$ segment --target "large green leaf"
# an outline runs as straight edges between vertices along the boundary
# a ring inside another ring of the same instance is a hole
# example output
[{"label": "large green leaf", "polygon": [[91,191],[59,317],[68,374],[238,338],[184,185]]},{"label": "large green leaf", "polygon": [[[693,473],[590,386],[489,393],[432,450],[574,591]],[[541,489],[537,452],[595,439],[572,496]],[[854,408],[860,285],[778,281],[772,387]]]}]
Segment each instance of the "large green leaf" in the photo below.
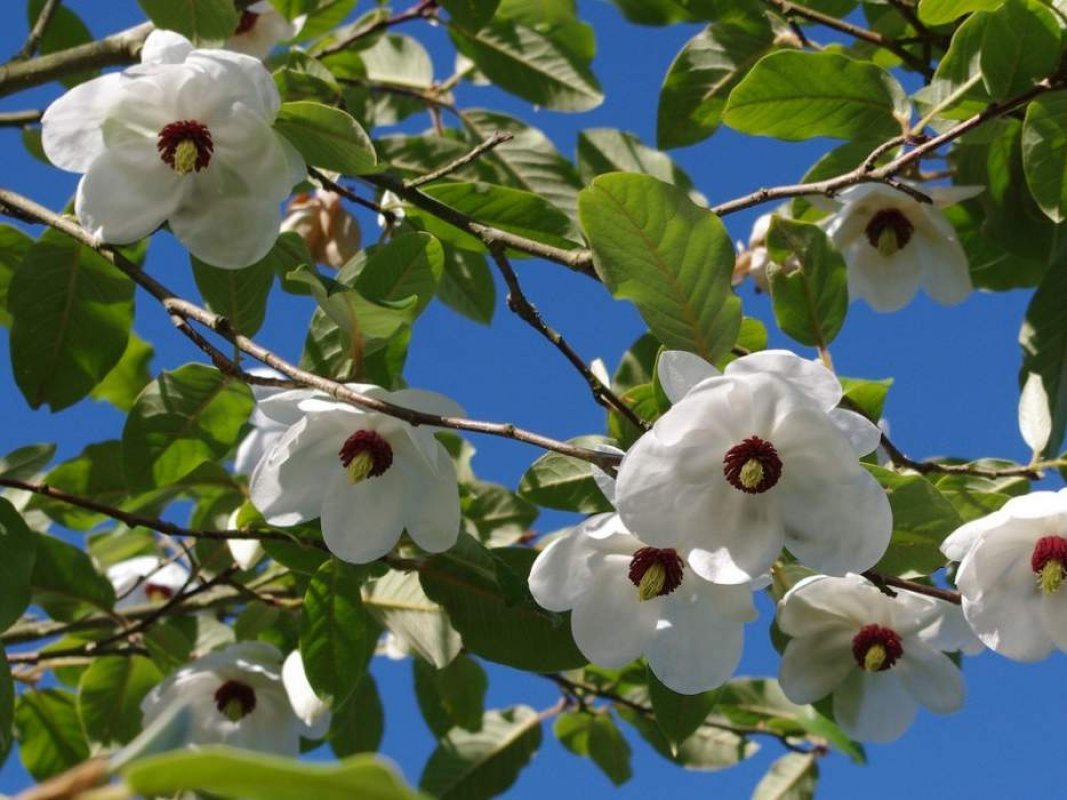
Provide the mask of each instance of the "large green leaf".
[{"label": "large green leaf", "polygon": [[711,690],[696,694],[678,694],[664,685],[649,671],[649,695],[657,724],[672,747],[676,748],[696,732],[704,722],[718,701],[719,690]]},{"label": "large green leaf", "polygon": [[66,620],[75,618],[90,610],[110,611],[115,601],[114,589],[108,580],[97,572],[85,551],[52,536],[39,534],[31,579],[33,601],[40,605],[55,619]]},{"label": "large green leaf", "polygon": [[1034,0],[1008,0],[991,14],[985,27],[980,58],[982,76],[990,95],[997,100],[1004,100],[1028,90],[1038,80],[1052,74],[1060,62],[1061,29],[1056,15],[1044,5]]},{"label": "large green leaf", "polygon": [[157,28],[175,31],[198,42],[223,40],[232,35],[238,24],[239,19],[234,5],[231,0],[138,0],[139,4]]},{"label": "large green leaf", "polygon": [[578,167],[582,180],[589,184],[599,175],[614,172],[632,172],[646,174],[684,190],[690,199],[698,205],[707,205],[706,198],[695,189],[690,178],[667,154],[643,144],[638,137],[630,133],[609,128],[585,129],[579,134],[577,152]]},{"label": "large green leaf", "polygon": [[0,559],[0,632],[17,620],[29,604],[31,593],[31,581],[39,536],[30,530],[19,513],[6,499],[0,498],[0,551],[3,555]]},{"label": "large green leaf", "polygon": [[[89,445],[75,458],[62,463],[50,470],[45,479],[49,486],[77,496],[88,497],[106,505],[119,506],[130,496],[122,466],[122,451],[120,442],[114,440]],[[85,530],[93,527],[107,518],[102,514],[63,503],[42,498],[36,501],[33,507],[40,507],[53,519],[66,527]]]},{"label": "large green leaf", "polygon": [[19,696],[14,713],[15,734],[19,745],[19,754],[23,764],[34,779],[43,781],[84,761],[89,755],[89,746],[84,737],[76,710],[74,694],[59,689],[28,690]]},{"label": "large green leaf", "polygon": [[367,586],[363,599],[365,608],[384,627],[398,637],[408,650],[440,668],[446,666],[461,650],[462,642],[458,634],[453,630],[443,609],[427,598],[415,574],[390,571]]},{"label": "large green leaf", "polygon": [[966,19],[953,35],[949,49],[939,63],[930,84],[915,93],[915,99],[926,114],[945,120],[965,119],[982,110],[991,100],[983,82],[980,62],[985,34],[991,15],[984,12],[978,12]]},{"label": "large green leaf", "polygon": [[496,284],[484,256],[450,247],[446,247],[443,273],[437,289],[438,298],[446,305],[458,313],[477,322],[488,325],[492,320],[496,305]]},{"label": "large green leaf", "polygon": [[224,269],[207,264],[191,255],[190,259],[195,280],[206,305],[211,310],[225,317],[237,332],[251,337],[258,331],[264,320],[268,298],[274,279],[274,266],[268,257],[244,269]]},{"label": "large green leaf", "polygon": [[893,514],[893,533],[889,548],[874,569],[893,576],[914,573],[928,574],[945,564],[946,560],[940,549],[941,542],[963,523],[953,506],[928,479],[918,475],[901,475],[879,467],[867,466],[887,491]]},{"label": "large green leaf", "polygon": [[27,253],[8,290],[8,310],[13,318],[10,341],[12,364],[15,380],[30,406],[35,408],[47,403],[54,412],[68,407],[88,394],[119,361],[125,349],[133,317],[134,283],[94,251],[51,229]]},{"label": "large green leaf", "polygon": [[1061,93],[1053,93],[1037,99],[1028,105],[1022,134],[1023,164],[1027,183],[1034,198],[1042,210],[1053,222],[1060,223],[1067,219],[1067,96]]},{"label": "large green leaf", "polygon": [[993,10],[1002,4],[1005,0],[920,0],[918,10],[921,21],[928,25],[938,25],[951,22],[964,14],[977,11]]},{"label": "large green leaf", "polygon": [[372,142],[359,123],[342,110],[307,100],[283,104],[274,123],[275,129],[289,140],[310,165],[350,175],[361,175],[375,170],[377,161]]},{"label": "large green leaf", "polygon": [[131,331],[123,354],[119,361],[96,386],[89,394],[93,399],[107,401],[123,412],[128,412],[132,407],[137,397],[151,379],[150,363],[154,353],[154,348]]},{"label": "large green leaf", "polygon": [[176,483],[202,464],[221,458],[234,446],[253,406],[251,393],[245,384],[214,369],[200,364],[188,364],[171,371],[165,371],[142,391],[128,417],[122,435],[123,461],[127,483],[133,491],[144,491]]},{"label": "large green leaf", "polygon": [[628,744],[616,725],[612,715],[582,711],[578,712],[564,712],[556,720],[552,729],[562,745],[575,754],[590,758],[616,786],[624,784],[632,775],[630,763],[631,752]]},{"label": "large green leaf", "polygon": [[742,132],[794,141],[820,136],[846,139],[859,138],[870,140],[884,139],[900,134],[908,116],[904,92],[893,77],[876,65],[833,52],[806,52],[786,50],[773,53],[760,60],[730,94],[723,118],[727,125]]},{"label": "large green leaf", "polygon": [[[444,269],[444,252],[439,240],[427,234],[418,232],[401,234],[373,252],[365,261],[361,261],[353,286],[363,296],[373,301],[401,301],[412,296],[418,298],[412,310],[414,315],[420,314],[432,299]],[[339,278],[344,281],[344,274]]]},{"label": "large green leaf", "polygon": [[444,7],[449,13],[454,22],[469,31],[476,31],[488,23],[495,13],[501,0],[440,0],[440,5]]},{"label": "large green leaf", "polygon": [[735,253],[725,227],[714,214],[693,204],[682,191],[648,176],[632,174],[609,174],[598,177],[579,197],[580,221],[592,248],[596,270],[614,296],[634,302],[653,334],[667,347],[691,351],[713,362],[728,351],[735,342],[741,319],[740,302],[730,288]]},{"label": "large green leaf", "polygon": [[[593,476],[593,468],[588,462],[574,459],[552,451],[537,459],[523,476],[518,487],[519,495],[532,502],[544,507],[572,511],[587,514],[609,511],[613,508],[597,486]],[[604,437],[590,437],[573,438],[569,443],[582,447],[591,448],[607,441]]]},{"label": "large green leaf", "polygon": [[15,272],[33,243],[32,239],[20,230],[10,225],[0,224],[0,324],[8,328],[11,324],[11,316],[7,308],[8,302],[7,298],[10,283]]},{"label": "large green leaf", "polygon": [[355,690],[345,702],[333,708],[327,739],[334,754],[341,758],[359,753],[378,751],[384,731],[384,711],[376,684],[370,673],[365,673],[359,682]]},{"label": "large green leaf", "polygon": [[142,731],[141,701],[153,687],[162,680],[163,675],[149,659],[138,656],[103,656],[92,662],[79,681],[77,707],[82,724],[89,739],[104,746],[128,743]]},{"label": "large green leaf", "polygon": [[467,731],[476,732],[481,729],[483,722],[485,693],[488,687],[488,678],[478,662],[462,654],[443,669],[435,669],[429,664],[419,659],[413,659],[414,688],[420,710],[429,728],[438,739],[444,738],[452,728],[457,726]]},{"label": "large green leaf", "polygon": [[1048,441],[1043,451],[1044,457],[1053,457],[1058,454],[1067,428],[1067,305],[1063,302],[1067,294],[1067,270],[1051,268],[1031,300],[1020,333],[1020,341],[1023,351],[1023,360],[1020,376],[1021,384],[1031,374],[1037,375],[1048,406],[1048,413],[1051,423]]}]

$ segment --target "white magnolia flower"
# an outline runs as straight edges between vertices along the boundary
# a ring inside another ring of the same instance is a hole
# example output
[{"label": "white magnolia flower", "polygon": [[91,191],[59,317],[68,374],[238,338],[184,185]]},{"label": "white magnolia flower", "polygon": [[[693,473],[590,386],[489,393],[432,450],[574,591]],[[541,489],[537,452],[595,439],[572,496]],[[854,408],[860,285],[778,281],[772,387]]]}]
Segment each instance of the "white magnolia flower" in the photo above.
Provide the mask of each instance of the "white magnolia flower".
[{"label": "white magnolia flower", "polygon": [[777,621],[783,633],[792,637],[782,656],[779,679],[782,690],[796,704],[810,704],[832,693],[834,717],[844,732],[862,741],[887,742],[897,739],[912,722],[920,704],[937,713],[951,713],[961,708],[965,694],[962,676],[955,664],[923,634],[937,617],[937,607],[888,597],[862,577],[852,574],[841,578],[813,576],[798,582],[779,603]]},{"label": "white magnolia flower", "polygon": [[[259,642],[241,642],[208,654],[179,669],[154,688],[142,701],[143,723],[146,727],[176,704],[187,706],[192,714],[188,743],[193,746],[219,744],[290,756],[298,756],[300,738],[319,738],[324,732],[322,711],[313,711],[306,679],[300,684],[299,673],[283,683],[281,653],[271,645]],[[308,724],[304,718],[314,719],[315,725]],[[292,698],[287,690],[292,687]]]},{"label": "white magnolia flower", "polygon": [[359,252],[361,244],[360,228],[354,217],[345,210],[340,195],[319,188],[314,194],[298,193],[290,202],[281,226],[281,232],[294,231],[303,238],[313,259],[317,262],[338,269],[342,267]]},{"label": "white magnolia flower", "polygon": [[630,533],[615,513],[595,515],[550,544],[537,558],[529,576],[529,587],[540,606],[555,612],[572,610],[571,625],[576,645],[591,661],[606,667],[619,667],[644,654],[652,671],[666,685],[678,693],[697,693],[725,683],[737,667],[742,649],[744,624],[756,618],[750,585],[730,586],[712,584],[685,568],[684,560],[674,549],[649,547]]},{"label": "white magnolia flower", "polygon": [[[454,463],[430,426],[415,427],[390,415],[366,411],[319,393],[296,398],[295,408],[301,413],[253,471],[249,496],[270,525],[290,526],[319,517],[325,543],[338,558],[354,563],[368,563],[391,551],[404,529],[419,546],[432,553],[446,550],[456,542],[460,526],[458,485]],[[376,386],[352,384],[356,391],[407,408],[445,416],[462,416],[462,410],[449,399],[434,393],[411,389],[389,392]],[[288,392],[265,399],[259,406],[265,415],[283,423],[292,419],[294,397]]]},{"label": "white magnolia flower", "polygon": [[106,577],[113,586],[118,599],[114,608],[118,610],[149,603],[162,603],[168,600],[185,585],[189,577],[189,571],[182,565],[173,561],[167,562],[156,556],[139,556],[116,563],[106,570]]},{"label": "white magnolia flower", "polygon": [[982,187],[923,187],[922,191],[933,199],[933,204],[923,203],[905,193],[881,183],[869,183],[843,190],[838,196],[842,208],[827,223],[827,231],[846,261],[850,298],[864,298],[873,309],[884,312],[896,311],[909,302],[921,286],[938,304],[951,305],[961,302],[972,290],[967,258],[953,228],[939,209],[974,196],[982,191]]},{"label": "white magnolia flower", "polygon": [[1013,498],[997,511],[962,526],[945,540],[941,548],[948,558],[961,561],[955,580],[962,595],[963,613],[976,634],[987,647],[1007,657],[1022,661],[1035,661],[1047,657],[1055,647],[1067,652],[1067,590],[1063,589],[1067,572],[1067,488],[1058,492],[1039,491]]},{"label": "white magnolia flower", "polygon": [[187,39],[168,31],[154,31],[144,43],[141,65],[81,83],[52,104],[42,118],[42,145],[49,159],[59,168],[85,174],[78,186],[75,209],[81,225],[105,243],[128,244],[149,235],[166,221],[179,241],[198,259],[218,267],[241,268],[265,257],[278,236],[279,205],[305,173],[304,162],[291,144],[271,128],[280,106],[280,96],[269,73],[256,58],[221,50],[195,50]]},{"label": "white magnolia flower", "polygon": [[248,6],[242,13],[237,27],[234,33],[225,43],[226,49],[245,54],[264,61],[276,45],[294,37],[302,26],[307,15],[299,17],[291,22],[276,10],[268,0],[261,0]]},{"label": "white magnolia flower", "polygon": [[839,575],[872,567],[886,551],[893,525],[887,497],[874,478],[859,464],[858,457],[874,450],[880,439],[878,428],[856,413],[835,408],[843,393],[831,371],[786,351],[764,351],[732,361],[723,374],[695,355],[681,352],[662,353],[658,367],[661,384],[674,405],[633,446],[620,463],[614,503],[626,525],[653,546],[676,546],[688,552],[688,563],[699,576],[720,583],[745,583],[766,573],[784,545],[804,564],[823,573]]}]

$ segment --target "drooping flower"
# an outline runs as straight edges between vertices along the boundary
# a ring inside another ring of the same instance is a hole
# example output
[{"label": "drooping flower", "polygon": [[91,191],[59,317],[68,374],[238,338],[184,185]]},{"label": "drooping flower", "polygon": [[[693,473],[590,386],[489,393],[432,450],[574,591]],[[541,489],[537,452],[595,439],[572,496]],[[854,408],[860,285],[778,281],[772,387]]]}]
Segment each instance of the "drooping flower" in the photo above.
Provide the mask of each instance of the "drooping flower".
[{"label": "drooping flower", "polygon": [[1056,492],[1040,491],[1011,499],[997,511],[963,525],[945,540],[941,548],[948,558],[961,561],[955,580],[962,595],[963,613],[973,630],[985,645],[1000,654],[1019,661],[1035,661],[1045,658],[1056,648],[1067,651],[1067,590],[1064,586],[1067,575],[1067,489]]},{"label": "drooping flower", "polygon": [[158,556],[139,556],[113,564],[106,571],[106,576],[114,588],[117,599],[115,610],[120,610],[149,603],[164,603],[183,588],[189,577],[189,572],[182,564],[172,561],[166,562]]},{"label": "drooping flower", "polygon": [[291,22],[278,12],[268,0],[261,0],[250,5],[242,12],[235,33],[224,42],[226,49],[245,54],[264,61],[277,44],[295,37],[307,16],[300,16]]},{"label": "drooping flower", "polygon": [[169,31],[153,31],[144,44],[141,65],[82,83],[51,104],[42,118],[42,145],[49,159],[59,168],[84,174],[78,186],[74,209],[82,226],[104,243],[125,244],[140,240],[167,222],[174,235],[194,256],[216,267],[244,268],[265,256],[277,238],[280,203],[306,172],[303,161],[291,144],[271,128],[280,106],[280,96],[269,73],[256,58],[223,50],[194,50],[189,40]]},{"label": "drooping flower", "polygon": [[771,261],[766,241],[774,213],[768,213],[759,216],[753,224],[747,246],[738,240],[736,247],[737,253],[732,279],[732,285],[737,287],[750,277],[758,292],[769,292],[769,270],[772,266],[788,273],[800,268],[796,257],[791,255],[785,263],[779,264]]},{"label": "drooping flower", "polygon": [[883,312],[895,311],[909,303],[921,286],[938,304],[951,305],[961,302],[972,290],[967,258],[953,228],[939,209],[974,196],[982,191],[982,187],[923,187],[922,191],[933,199],[933,204],[924,203],[909,195],[879,182],[849,188],[839,193],[840,209],[827,225],[827,231],[846,261],[850,298],[864,298],[873,309]]},{"label": "drooping flower", "polygon": [[698,693],[724,683],[735,671],[742,651],[744,624],[756,618],[750,585],[724,586],[706,581],[687,568],[681,555],[672,548],[650,547],[629,532],[615,513],[595,515],[552,543],[537,557],[529,576],[530,591],[541,606],[556,613],[572,609],[571,626],[576,644],[588,659],[604,667],[619,667],[644,654],[652,671],[666,685],[678,693]]},{"label": "drooping flower", "polygon": [[[390,552],[405,529],[419,546],[430,552],[440,552],[454,545],[460,528],[459,493],[454,463],[430,426],[415,427],[395,417],[363,410],[320,394],[296,398],[295,407],[301,414],[257,465],[250,483],[250,498],[270,525],[289,526],[320,517],[324,541],[335,556],[353,563],[368,563]],[[405,408],[446,416],[462,416],[462,410],[449,399],[434,393],[411,389],[389,392],[376,386],[352,384],[354,390]],[[281,422],[290,421],[294,403],[287,391],[264,400],[259,406],[265,415]]]},{"label": "drooping flower", "polygon": [[354,217],[346,211],[338,194],[320,189],[312,194],[298,194],[290,202],[281,226],[281,232],[294,231],[303,238],[313,259],[318,263],[339,269],[359,252],[361,243],[360,227]]},{"label": "drooping flower", "polygon": [[281,653],[271,645],[259,642],[241,642],[203,656],[173,673],[151,691],[141,703],[145,727],[175,704],[186,705],[192,713],[188,744],[193,746],[219,744],[290,756],[298,756],[301,737],[320,738],[329,717],[308,696],[310,689],[303,675],[302,662],[298,671],[290,665],[288,679],[283,681]]},{"label": "drooping flower", "polygon": [[920,704],[937,713],[951,713],[963,706],[964,684],[959,668],[936,646],[930,630],[939,613],[937,606],[889,597],[857,574],[843,577],[812,576],[799,582],[780,601],[777,619],[782,632],[792,637],[782,656],[779,683],[789,699],[798,704],[812,703],[832,693],[834,718],[851,737],[864,741],[887,742],[897,739],[912,722]]},{"label": "drooping flower", "polygon": [[619,466],[615,502],[624,523],[654,546],[676,546],[688,552],[688,563],[698,575],[721,584],[752,581],[767,572],[784,545],[805,565],[823,573],[839,575],[872,567],[886,551],[893,524],[887,497],[873,477],[859,464],[858,457],[874,450],[880,439],[878,428],[859,415],[835,407],[843,395],[839,382],[827,368],[784,351],[764,351],[732,361],[723,374],[695,355],[678,352],[662,353],[658,368],[661,384],[674,405],[631,448]]}]

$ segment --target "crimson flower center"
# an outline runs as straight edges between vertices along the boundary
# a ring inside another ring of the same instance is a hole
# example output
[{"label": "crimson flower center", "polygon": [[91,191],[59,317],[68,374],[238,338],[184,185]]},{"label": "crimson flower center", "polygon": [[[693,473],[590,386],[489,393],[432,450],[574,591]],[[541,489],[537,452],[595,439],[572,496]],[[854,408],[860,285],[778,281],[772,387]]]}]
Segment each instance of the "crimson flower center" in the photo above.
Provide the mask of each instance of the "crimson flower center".
[{"label": "crimson flower center", "polygon": [[869,244],[885,256],[891,256],[903,249],[909,242],[914,231],[914,226],[908,218],[900,211],[894,208],[880,210],[872,217],[865,231]]},{"label": "crimson flower center", "polygon": [[900,637],[894,630],[875,624],[865,625],[852,639],[852,652],[858,666],[865,671],[884,671],[890,669],[904,653]]},{"label": "crimson flower center", "polygon": [[767,491],[779,481],[782,472],[783,464],[775,447],[769,442],[757,436],[750,436],[727,451],[723,459],[723,472],[728,482],[740,491],[753,494]]},{"label": "crimson flower center", "polygon": [[1040,538],[1036,543],[1031,558],[1031,567],[1037,578],[1039,587],[1045,594],[1050,594],[1058,590],[1067,576],[1067,538],[1059,536],[1047,536]]},{"label": "crimson flower center", "polygon": [[210,163],[214,148],[212,136],[206,125],[194,120],[183,120],[170,123],[161,129],[158,135],[157,147],[161,160],[181,175],[204,170]]},{"label": "crimson flower center", "polygon": [[245,10],[242,14],[236,29],[235,30],[235,35],[239,35],[251,31],[255,26],[260,15],[257,13]]},{"label": "crimson flower center", "polygon": [[393,461],[393,451],[391,446],[378,432],[371,430],[359,430],[347,438],[338,453],[341,462],[347,471],[351,482],[357,483],[367,478],[380,476],[389,469]]},{"label": "crimson flower center", "polygon": [[633,554],[628,573],[629,580],[638,588],[641,601],[671,594],[683,581],[684,563],[674,548],[643,547]]},{"label": "crimson flower center", "polygon": [[217,689],[214,696],[216,706],[219,712],[234,722],[238,721],[253,711],[256,706],[256,697],[254,689],[245,683],[233,680],[228,680]]},{"label": "crimson flower center", "polygon": [[147,598],[151,601],[165,601],[170,599],[174,593],[170,587],[155,583],[149,582],[144,585],[144,591]]}]

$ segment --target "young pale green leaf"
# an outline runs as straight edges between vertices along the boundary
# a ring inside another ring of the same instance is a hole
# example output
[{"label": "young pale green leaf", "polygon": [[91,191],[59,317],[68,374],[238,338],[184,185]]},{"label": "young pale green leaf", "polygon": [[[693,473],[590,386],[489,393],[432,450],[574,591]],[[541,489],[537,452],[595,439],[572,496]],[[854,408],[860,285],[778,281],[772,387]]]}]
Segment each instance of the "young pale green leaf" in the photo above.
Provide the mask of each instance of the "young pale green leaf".
[{"label": "young pale green leaf", "polygon": [[31,595],[31,581],[39,536],[29,529],[22,517],[7,500],[0,498],[0,552],[4,553],[0,561],[0,631],[4,630],[17,620],[29,604]]},{"label": "young pale green leaf", "polygon": [[76,618],[89,607],[93,610],[110,611],[115,601],[115,592],[109,581],[97,572],[85,551],[50,535],[38,535],[36,551],[31,580],[33,602],[43,607],[53,619],[68,620]]},{"label": "young pale green leaf", "polygon": [[829,51],[813,52],[785,50],[769,54],[758,62],[730,94],[723,117],[725,124],[744,133],[771,136],[791,142],[821,136],[845,139],[881,140],[900,134],[908,115],[907,102],[902,88],[888,72],[874,64]]},{"label": "young pale green leaf", "polygon": [[992,12],[984,31],[980,59],[982,76],[990,95],[996,100],[1005,100],[1031,88],[1035,82],[1052,74],[1060,62],[1061,30],[1055,14],[1037,0],[1007,0],[996,11]]},{"label": "young pale green leaf", "polygon": [[327,739],[334,754],[340,759],[360,753],[372,753],[378,751],[384,732],[384,711],[376,684],[370,673],[365,673],[354,691],[347,700],[333,710]]},{"label": "young pale green leaf", "polygon": [[47,403],[54,412],[68,407],[87,395],[118,363],[126,347],[133,316],[133,282],[96,253],[62,234],[49,230],[28,251],[8,290],[8,310],[13,318],[10,340],[12,367],[17,385],[33,409]]},{"label": "young pale green leaf", "polygon": [[131,331],[127,343],[126,349],[117,364],[94,388],[89,394],[93,399],[109,402],[124,413],[130,411],[137,397],[151,379],[150,363],[154,353],[154,348]]},{"label": "young pale green leaf", "polygon": [[735,342],[741,319],[740,302],[730,287],[735,255],[728,233],[718,217],[691,202],[681,190],[648,176],[622,173],[599,176],[579,197],[580,220],[591,247],[597,272],[615,297],[633,301],[653,334],[667,347],[693,352],[713,362],[728,351]]},{"label": "young pale green leaf", "polygon": [[1030,380],[1032,375],[1036,375],[1041,384],[1048,407],[1049,433],[1041,454],[1045,457],[1053,457],[1058,453],[1067,429],[1067,305],[1062,301],[1067,295],[1067,270],[1051,269],[1031,300],[1020,333],[1020,341],[1023,351],[1023,360],[1020,381]]},{"label": "young pale green leaf", "polygon": [[927,25],[938,25],[950,22],[965,14],[978,11],[994,10],[1002,4],[1005,0],[920,0],[918,8],[920,20]]},{"label": "young pale green leaf", "polygon": [[775,316],[781,330],[801,344],[823,348],[831,343],[843,325],[848,305],[848,291],[845,262],[822,229],[816,225],[775,216],[766,239],[771,262],[781,265],[795,262],[797,269],[771,268],[770,285]]},{"label": "young pale green leaf", "polygon": [[[432,299],[444,270],[444,253],[441,243],[431,235],[416,232],[401,234],[373,252],[362,264],[352,285],[364,297],[374,302],[402,301],[411,296],[418,298],[412,311],[416,316],[422,312]],[[339,277],[344,282],[345,276],[343,272]]]},{"label": "young pale green leaf", "polygon": [[650,670],[648,674],[648,683],[649,695],[657,724],[672,748],[676,748],[696,732],[712,711],[718,701],[719,690],[715,689],[697,694],[687,695],[678,694],[662,684]]},{"label": "young pale green leaf", "polygon": [[980,62],[986,29],[989,25],[991,14],[977,11],[964,21],[953,35],[949,49],[941,60],[929,85],[919,90],[914,97],[925,115],[947,120],[966,119],[984,108],[992,101],[984,85]]},{"label": "young pale green leaf", "polygon": [[89,755],[89,746],[82,731],[73,694],[59,689],[28,690],[19,696],[14,713],[15,736],[19,746],[19,754],[25,768],[36,781],[43,781],[84,761]]},{"label": "young pale green leaf", "polygon": [[87,737],[93,742],[105,746],[128,743],[142,731],[142,715],[140,703],[151,689],[162,680],[163,675],[150,659],[138,656],[104,656],[93,661],[82,675],[78,687],[77,710]]},{"label": "young pale green leaf", "polygon": [[418,788],[441,800],[455,800],[459,798],[489,798],[501,794],[514,783],[541,744],[541,721],[537,712],[527,706],[518,706],[507,710],[486,712],[480,731],[473,733],[455,727],[431,755],[424,768]]},{"label": "young pale green leaf", "polygon": [[881,419],[886,396],[893,383],[893,379],[868,380],[839,377],[848,404],[844,407],[849,407],[876,423]]},{"label": "young pale green leaf", "polygon": [[1053,93],[1037,99],[1028,105],[1022,134],[1023,164],[1027,184],[1034,199],[1046,215],[1054,222],[1059,223],[1067,219],[1067,100],[1062,93]]},{"label": "young pale green leaf", "polygon": [[590,183],[599,175],[614,172],[632,172],[646,174],[682,189],[695,204],[703,206],[707,205],[705,197],[695,189],[690,178],[667,154],[645,145],[633,134],[609,128],[585,129],[579,134],[577,150],[578,168],[583,181]]},{"label": "young pale green leaf", "polygon": [[900,475],[889,470],[867,465],[867,467],[887,491],[893,514],[893,532],[889,548],[874,569],[884,574],[901,575],[911,572],[929,574],[947,562],[939,546],[962,522],[953,506],[928,479],[918,475]]},{"label": "young pale green leaf", "polygon": [[443,608],[427,598],[415,574],[391,571],[366,586],[363,596],[364,608],[384,627],[398,637],[408,650],[439,668],[444,667],[455,658],[462,648],[461,638],[451,626]]},{"label": "young pale green leaf", "polygon": [[813,800],[818,776],[818,767],[813,754],[805,753],[787,753],[776,760],[755,788],[752,800]]},{"label": "young pale green leaf", "polygon": [[252,336],[259,330],[265,317],[268,297],[274,281],[275,270],[269,255],[255,264],[242,269],[225,269],[208,265],[190,254],[190,260],[195,281],[207,307],[226,318],[236,331],[247,336]]},{"label": "young pale green leaf", "polygon": [[604,96],[599,84],[586,62],[578,58],[573,51],[535,29],[499,17],[474,35],[455,25],[450,25],[450,34],[457,49],[470,59],[486,77],[499,87],[537,105],[560,111],[585,111],[600,105]]},{"label": "young pale green leaf", "polygon": [[123,462],[127,483],[133,491],[146,491],[176,483],[202,464],[221,458],[234,446],[253,406],[251,393],[245,384],[204,365],[188,364],[171,371],[165,371],[142,391],[128,417],[122,434]]},{"label": "young pale green leaf", "polygon": [[447,306],[458,313],[476,322],[487,325],[491,323],[496,305],[496,285],[491,271],[482,255],[446,246],[443,272],[437,288],[437,297]]},{"label": "young pale green leaf", "polygon": [[289,140],[309,164],[324,169],[336,171],[348,175],[358,175],[376,171],[377,160],[372,142],[358,122],[346,113],[336,108],[309,101],[298,101],[282,105],[274,124],[275,129]]},{"label": "young pale green leaf", "polygon": [[419,800],[419,795],[406,786],[393,770],[372,755],[356,755],[334,764],[316,764],[283,757],[216,746],[192,750],[182,750],[133,761],[120,772],[128,789],[146,797],[169,796],[192,791],[227,797],[253,798],[257,800],[306,800],[310,797],[323,800]]},{"label": "young pale green leaf", "polygon": [[375,651],[379,630],[378,626],[368,615],[362,602],[361,587],[366,575],[366,569],[331,559],[323,564],[312,579],[305,594],[300,621],[300,650],[309,682],[320,696],[331,698],[333,704],[340,705],[355,691]]},{"label": "young pale green leaf", "polygon": [[[519,495],[540,506],[589,514],[611,511],[612,507],[597,486],[593,476],[593,468],[588,462],[576,460],[552,451],[538,458],[524,474],[518,487]],[[582,447],[593,448],[608,441],[605,437],[586,436],[573,439],[569,443]]]},{"label": "young pale green leaf", "polygon": [[670,66],[660,94],[657,115],[657,145],[663,150],[695,144],[711,135],[719,126],[727,98],[749,69],[774,46],[775,33],[764,16],[739,16],[714,22],[687,43]]},{"label": "young pale green leaf", "polygon": [[231,36],[237,27],[239,19],[234,4],[229,0],[138,0],[139,4],[157,28],[175,31],[198,43],[209,42],[218,42]]},{"label": "young pale green leaf", "polygon": [[449,13],[452,23],[458,25],[471,32],[476,32],[490,21],[500,5],[500,0],[440,0],[440,5]]},{"label": "young pale green leaf", "polygon": [[33,240],[23,232],[12,226],[0,223],[0,324],[8,328],[11,324],[11,316],[8,310],[8,294],[10,283],[16,270],[33,244]]},{"label": "young pale green leaf", "polygon": [[473,733],[482,729],[484,710],[484,698],[489,683],[485,672],[477,662],[462,654],[444,669],[436,669],[418,658],[412,661],[415,695],[422,715],[431,731],[438,739],[442,739],[456,726]]}]

